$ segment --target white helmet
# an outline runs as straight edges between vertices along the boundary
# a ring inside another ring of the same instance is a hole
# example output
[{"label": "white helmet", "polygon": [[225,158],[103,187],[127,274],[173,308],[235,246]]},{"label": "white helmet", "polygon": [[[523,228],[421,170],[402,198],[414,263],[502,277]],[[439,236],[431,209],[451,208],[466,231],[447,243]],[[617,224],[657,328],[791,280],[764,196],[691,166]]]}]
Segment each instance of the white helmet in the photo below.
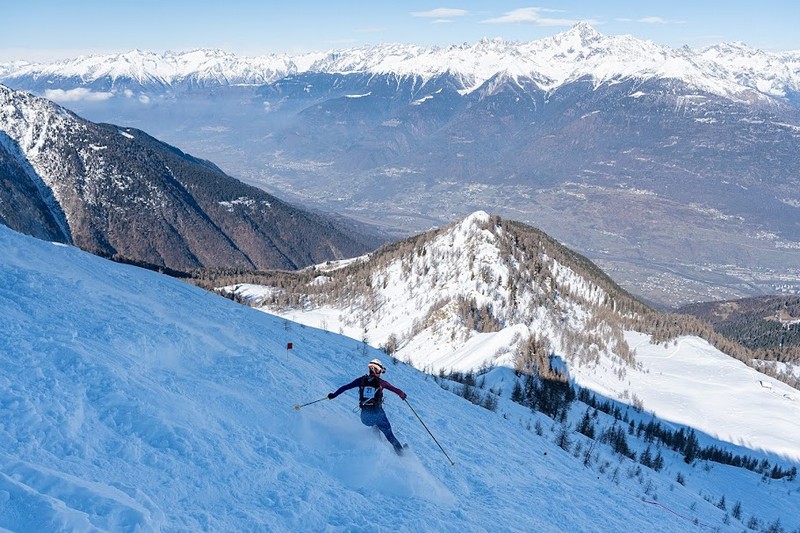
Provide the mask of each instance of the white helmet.
[{"label": "white helmet", "polygon": [[385,368],[381,361],[377,358],[370,361],[368,365],[369,371],[375,374],[379,375],[385,372]]}]

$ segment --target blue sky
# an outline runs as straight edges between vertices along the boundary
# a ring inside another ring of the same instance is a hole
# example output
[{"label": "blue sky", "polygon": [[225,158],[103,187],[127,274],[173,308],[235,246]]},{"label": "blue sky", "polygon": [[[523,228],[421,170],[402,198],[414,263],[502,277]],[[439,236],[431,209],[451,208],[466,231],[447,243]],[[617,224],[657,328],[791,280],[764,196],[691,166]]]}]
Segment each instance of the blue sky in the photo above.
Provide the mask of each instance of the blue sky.
[{"label": "blue sky", "polygon": [[388,42],[440,45],[471,43],[485,37],[524,41],[539,39],[567,29],[577,21],[590,21],[599,32],[609,35],[628,34],[664,45],[700,47],[721,42],[742,41],[751,46],[769,50],[800,50],[800,8],[795,0],[730,1],[676,0],[665,2],[618,0],[607,2],[584,0],[540,2],[455,0],[451,1],[315,0],[278,1],[250,0],[207,1],[203,0],[82,0],[76,3],[57,0],[29,0],[4,3],[0,25],[0,60],[49,60],[89,53],[113,53],[137,48],[150,51],[185,50],[202,47],[219,48],[244,55],[325,50]]}]

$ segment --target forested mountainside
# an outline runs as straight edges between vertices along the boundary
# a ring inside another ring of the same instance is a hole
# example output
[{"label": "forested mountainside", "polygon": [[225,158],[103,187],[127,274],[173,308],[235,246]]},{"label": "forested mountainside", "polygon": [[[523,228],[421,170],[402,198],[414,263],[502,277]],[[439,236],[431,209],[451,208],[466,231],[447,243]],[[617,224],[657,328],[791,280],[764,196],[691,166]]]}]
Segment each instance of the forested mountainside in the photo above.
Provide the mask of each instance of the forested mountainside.
[{"label": "forested mountainside", "polygon": [[710,323],[717,332],[753,350],[758,359],[788,363],[800,364],[800,296],[790,295],[776,295],[727,301],[693,304],[680,308],[679,312],[693,315]]}]

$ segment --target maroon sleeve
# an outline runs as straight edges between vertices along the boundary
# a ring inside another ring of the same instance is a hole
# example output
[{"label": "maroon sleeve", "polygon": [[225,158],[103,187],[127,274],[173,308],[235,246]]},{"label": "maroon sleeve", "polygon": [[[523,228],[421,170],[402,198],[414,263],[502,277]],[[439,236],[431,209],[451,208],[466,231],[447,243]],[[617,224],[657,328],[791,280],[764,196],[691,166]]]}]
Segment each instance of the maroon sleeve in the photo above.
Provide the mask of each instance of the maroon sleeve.
[{"label": "maroon sleeve", "polygon": [[400,389],[392,385],[392,384],[385,380],[381,379],[381,385],[385,388],[393,392],[399,396],[403,399],[407,398],[406,397],[406,393],[405,393]]},{"label": "maroon sleeve", "polygon": [[350,383],[342,386],[333,393],[334,398],[343,392],[351,389],[357,387],[360,383],[363,377],[359,377]]}]

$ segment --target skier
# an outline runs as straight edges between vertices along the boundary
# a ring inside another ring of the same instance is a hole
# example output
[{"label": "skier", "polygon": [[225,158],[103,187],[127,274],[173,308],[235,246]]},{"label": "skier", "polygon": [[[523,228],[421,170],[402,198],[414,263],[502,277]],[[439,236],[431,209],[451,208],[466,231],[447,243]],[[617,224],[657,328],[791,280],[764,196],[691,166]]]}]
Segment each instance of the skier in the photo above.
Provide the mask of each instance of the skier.
[{"label": "skier", "polygon": [[364,425],[378,428],[392,445],[398,455],[402,455],[404,447],[393,434],[390,423],[382,406],[383,398],[383,389],[385,388],[393,392],[405,401],[407,394],[379,377],[385,372],[385,368],[379,359],[374,359],[368,363],[369,374],[354,379],[351,383],[342,386],[334,392],[327,394],[328,399],[333,399],[345,391],[359,387],[359,406],[361,410],[361,420]]}]

